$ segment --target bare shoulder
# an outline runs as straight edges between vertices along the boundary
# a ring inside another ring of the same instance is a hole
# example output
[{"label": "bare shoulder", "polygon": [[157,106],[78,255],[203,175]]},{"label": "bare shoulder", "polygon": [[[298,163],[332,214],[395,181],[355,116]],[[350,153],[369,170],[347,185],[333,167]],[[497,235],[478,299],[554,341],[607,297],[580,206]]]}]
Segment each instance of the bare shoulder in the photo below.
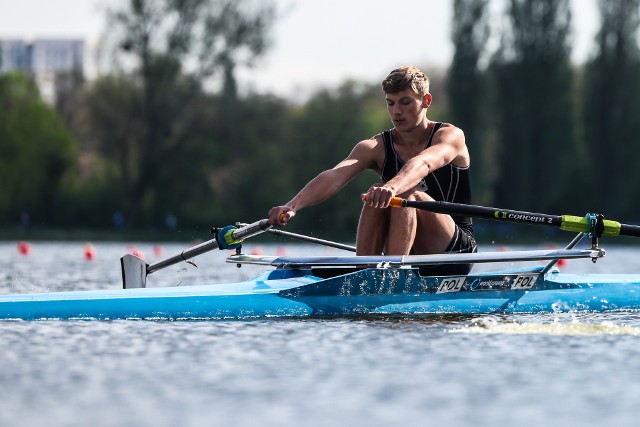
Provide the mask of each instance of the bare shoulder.
[{"label": "bare shoulder", "polygon": [[434,139],[438,142],[445,142],[464,145],[465,143],[465,136],[463,131],[459,128],[452,124],[448,123],[443,123],[442,125],[434,135]]},{"label": "bare shoulder", "polygon": [[452,124],[448,123],[444,123],[434,135],[433,140],[433,144],[445,144],[453,149],[454,153],[453,154],[452,164],[459,167],[467,167],[470,163],[470,157],[466,143],[464,132],[459,128]]},{"label": "bare shoulder", "polygon": [[381,133],[359,142],[354,147],[349,157],[349,158],[361,160],[366,164],[366,168],[372,169],[378,172],[380,172],[384,158],[384,142]]},{"label": "bare shoulder", "polygon": [[380,133],[361,141],[355,146],[360,146],[365,149],[374,150],[380,148],[382,148],[384,144],[382,134]]}]

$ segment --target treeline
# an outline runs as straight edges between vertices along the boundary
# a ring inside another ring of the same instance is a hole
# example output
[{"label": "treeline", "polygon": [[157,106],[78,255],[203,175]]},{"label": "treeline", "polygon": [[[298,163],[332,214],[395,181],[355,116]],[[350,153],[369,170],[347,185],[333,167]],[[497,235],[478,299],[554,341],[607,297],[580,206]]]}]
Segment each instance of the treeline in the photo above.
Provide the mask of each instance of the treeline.
[{"label": "treeline", "polygon": [[640,79],[638,41],[640,2],[636,0],[597,1],[601,24],[587,62],[577,67],[571,63],[571,17],[570,2],[565,0],[512,0],[507,3],[505,26],[500,30],[498,48],[490,53],[486,48],[490,30],[495,36],[496,29],[490,26],[489,0],[456,0],[453,38],[456,50],[449,73],[450,117],[465,130],[472,154],[478,200],[483,203],[546,212],[600,212],[611,217],[638,218],[635,193],[640,187],[639,175],[629,161],[631,156],[640,151],[639,90]]},{"label": "treeline", "polygon": [[[0,224],[7,228],[28,220],[32,225],[63,228],[198,229],[263,218],[271,206],[288,201],[311,177],[345,157],[355,143],[390,126],[379,84],[350,81],[337,88],[320,91],[301,105],[275,96],[250,93],[238,87],[234,71],[268,52],[270,31],[278,15],[271,4],[229,0],[181,2],[137,0],[109,14],[110,44],[117,71],[87,82],[77,75],[61,76],[55,108],[44,104],[29,77],[15,74],[0,76]],[[422,66],[432,77],[433,106],[429,113],[430,119],[455,123],[465,131],[472,158],[475,203],[542,212],[582,214],[592,210],[630,223],[639,217],[634,194],[640,187],[640,170],[631,164],[633,154],[640,152],[640,60],[638,45],[640,0],[598,1],[602,24],[589,59],[582,65],[571,64],[571,12],[569,0],[508,0],[500,28],[490,16],[490,0],[455,0],[451,35],[456,50],[450,68],[442,73]],[[359,193],[378,179],[372,172],[359,178],[334,198],[304,211],[295,219],[297,229],[329,235],[354,233],[360,209]],[[220,84],[217,90],[208,88],[212,78]]]}]

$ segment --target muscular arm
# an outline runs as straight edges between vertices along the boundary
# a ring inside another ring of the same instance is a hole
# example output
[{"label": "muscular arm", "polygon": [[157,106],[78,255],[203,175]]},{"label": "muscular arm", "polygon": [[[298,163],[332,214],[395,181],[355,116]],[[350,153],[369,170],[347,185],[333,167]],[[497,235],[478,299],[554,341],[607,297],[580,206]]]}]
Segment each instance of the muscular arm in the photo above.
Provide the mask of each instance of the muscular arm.
[{"label": "muscular arm", "polygon": [[283,224],[287,222],[301,209],[321,202],[334,195],[357,175],[365,169],[378,169],[376,158],[379,142],[375,138],[358,142],[349,155],[349,156],[331,169],[325,170],[310,181],[298,193],[294,198],[284,205],[272,208],[269,213],[269,219],[272,224]]},{"label": "muscular arm", "polygon": [[387,208],[391,198],[411,190],[429,173],[453,162],[456,166],[466,166],[470,163],[463,132],[459,128],[449,125],[441,128],[435,135],[431,146],[407,161],[396,176],[381,186],[371,188],[366,196],[367,203],[374,207]]}]

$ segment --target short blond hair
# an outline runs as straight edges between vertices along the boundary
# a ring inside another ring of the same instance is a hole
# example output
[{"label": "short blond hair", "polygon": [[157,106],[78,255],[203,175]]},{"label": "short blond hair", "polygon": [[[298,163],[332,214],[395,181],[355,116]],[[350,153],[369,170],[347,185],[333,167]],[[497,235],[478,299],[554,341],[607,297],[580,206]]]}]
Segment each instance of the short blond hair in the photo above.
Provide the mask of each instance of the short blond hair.
[{"label": "short blond hair", "polygon": [[422,97],[429,93],[429,88],[430,82],[428,76],[415,66],[402,66],[391,71],[388,75],[382,82],[382,88],[385,93],[391,94],[400,92],[410,87],[415,92]]}]

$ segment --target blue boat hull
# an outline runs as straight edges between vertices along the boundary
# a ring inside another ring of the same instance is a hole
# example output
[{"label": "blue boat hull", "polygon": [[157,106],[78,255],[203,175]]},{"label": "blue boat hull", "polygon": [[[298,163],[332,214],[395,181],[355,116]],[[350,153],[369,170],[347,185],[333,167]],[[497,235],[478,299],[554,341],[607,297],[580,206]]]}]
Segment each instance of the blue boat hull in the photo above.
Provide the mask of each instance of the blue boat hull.
[{"label": "blue boat hull", "polygon": [[275,270],[244,282],[214,285],[27,294],[0,296],[0,318],[32,320],[41,319],[240,319],[270,317],[297,317],[331,315],[402,314],[410,315],[456,313],[461,314],[554,312],[559,311],[589,311],[640,310],[640,278],[636,275],[579,275],[552,273],[543,276],[538,270],[525,270],[513,272],[497,272],[457,277],[421,277],[415,269],[368,269],[324,279],[312,275],[310,270]]}]

